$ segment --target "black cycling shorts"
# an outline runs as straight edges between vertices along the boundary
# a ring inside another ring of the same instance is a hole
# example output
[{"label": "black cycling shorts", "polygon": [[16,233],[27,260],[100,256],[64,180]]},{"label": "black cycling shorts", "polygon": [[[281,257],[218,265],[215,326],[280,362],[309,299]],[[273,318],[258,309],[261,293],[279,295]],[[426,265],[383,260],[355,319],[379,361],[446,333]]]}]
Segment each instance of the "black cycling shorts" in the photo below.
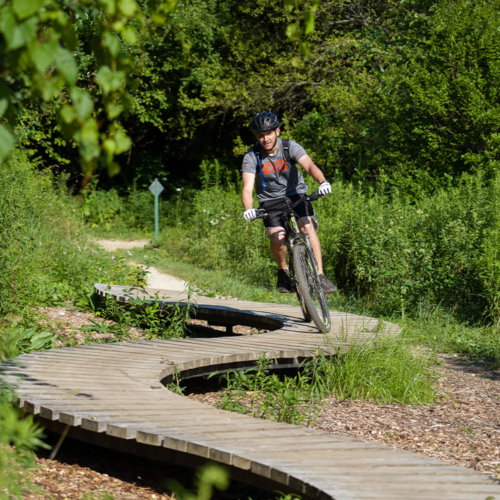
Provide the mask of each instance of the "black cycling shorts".
[{"label": "black cycling shorts", "polygon": [[[287,199],[291,204],[308,195],[304,194],[298,194],[290,196],[283,197],[272,200],[265,201],[259,204],[259,208],[264,210],[269,214],[263,221],[266,228],[284,227],[284,217],[286,214],[286,210],[280,209],[278,207],[282,206]],[[294,211],[300,218],[305,217],[313,217],[315,214],[311,204],[308,200],[295,207]]]}]

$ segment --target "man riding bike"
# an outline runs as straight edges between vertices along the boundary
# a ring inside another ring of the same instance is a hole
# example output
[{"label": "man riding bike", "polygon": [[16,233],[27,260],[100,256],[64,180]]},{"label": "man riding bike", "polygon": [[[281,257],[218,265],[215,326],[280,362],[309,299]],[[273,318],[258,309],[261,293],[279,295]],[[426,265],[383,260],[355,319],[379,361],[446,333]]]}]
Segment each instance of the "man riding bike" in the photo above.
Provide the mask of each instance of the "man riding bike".
[{"label": "man riding bike", "polygon": [[[323,196],[331,193],[331,185],[325,178],[322,172],[313,162],[300,145],[293,141],[286,141],[279,138],[280,130],[277,116],[269,112],[261,112],[254,117],[250,125],[258,142],[245,154],[241,169],[243,181],[242,200],[245,209],[244,218],[250,222],[257,218],[257,213],[253,206],[253,190],[255,186],[260,209],[264,209],[269,215],[263,220],[270,242],[271,252],[278,266],[277,288],[280,293],[287,293],[291,291],[292,285],[286,259],[285,232],[282,220],[284,212],[278,209],[287,200],[292,203],[306,196],[308,188],[296,164],[297,163],[315,180],[319,183],[318,193]],[[309,201],[305,201],[296,207],[295,211],[300,217],[298,223],[301,232],[307,234],[316,259],[323,290],[326,294],[336,292],[336,287],[323,273],[321,246],[316,232],[317,223],[314,211]]]}]

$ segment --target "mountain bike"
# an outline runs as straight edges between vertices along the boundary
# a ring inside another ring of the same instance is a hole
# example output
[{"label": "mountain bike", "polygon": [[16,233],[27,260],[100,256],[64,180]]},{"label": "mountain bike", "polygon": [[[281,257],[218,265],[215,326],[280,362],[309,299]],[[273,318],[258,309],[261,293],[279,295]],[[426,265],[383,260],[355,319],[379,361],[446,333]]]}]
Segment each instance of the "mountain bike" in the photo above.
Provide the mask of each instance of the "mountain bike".
[{"label": "mountain bike", "polygon": [[[305,322],[314,322],[315,326],[323,333],[328,333],[331,328],[330,315],[324,292],[321,283],[315,257],[309,241],[309,235],[301,233],[298,227],[298,215],[292,210],[305,201],[315,201],[321,197],[318,193],[313,193],[293,203],[287,202],[275,210],[283,210],[287,213],[283,218],[283,223],[286,235],[286,243],[289,259],[290,276],[292,284],[292,289],[297,294]],[[264,209],[257,209],[257,218],[265,219],[268,215]]]}]

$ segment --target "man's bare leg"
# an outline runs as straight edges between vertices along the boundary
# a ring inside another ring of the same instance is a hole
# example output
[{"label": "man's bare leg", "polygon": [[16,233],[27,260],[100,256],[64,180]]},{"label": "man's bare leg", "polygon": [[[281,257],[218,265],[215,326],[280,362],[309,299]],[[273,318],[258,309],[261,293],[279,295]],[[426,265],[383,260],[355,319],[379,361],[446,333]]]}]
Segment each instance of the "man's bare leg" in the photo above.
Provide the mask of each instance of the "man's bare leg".
[{"label": "man's bare leg", "polygon": [[286,256],[285,235],[285,231],[283,227],[276,227],[269,229],[268,233],[270,240],[270,246],[271,252],[277,264],[279,269],[287,269]]},{"label": "man's bare leg", "polygon": [[322,255],[321,250],[321,246],[319,238],[315,229],[313,220],[309,217],[301,217],[298,222],[299,228],[302,234],[309,234],[309,241],[313,250],[315,258],[317,263],[319,274],[323,274]]}]

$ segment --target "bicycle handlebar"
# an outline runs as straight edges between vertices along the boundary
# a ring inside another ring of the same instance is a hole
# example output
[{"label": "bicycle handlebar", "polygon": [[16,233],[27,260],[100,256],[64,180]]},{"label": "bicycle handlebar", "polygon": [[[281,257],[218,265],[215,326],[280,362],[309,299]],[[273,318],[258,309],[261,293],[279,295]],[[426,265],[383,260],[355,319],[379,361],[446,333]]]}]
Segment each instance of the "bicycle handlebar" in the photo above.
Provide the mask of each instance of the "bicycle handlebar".
[{"label": "bicycle handlebar", "polygon": [[[287,203],[273,210],[279,210],[285,208],[292,209],[302,203],[306,201],[310,201],[310,202],[318,200],[322,196],[317,192],[306,196],[295,202],[291,204]],[[269,214],[263,209],[257,209],[257,218],[262,219],[266,218]]]}]

